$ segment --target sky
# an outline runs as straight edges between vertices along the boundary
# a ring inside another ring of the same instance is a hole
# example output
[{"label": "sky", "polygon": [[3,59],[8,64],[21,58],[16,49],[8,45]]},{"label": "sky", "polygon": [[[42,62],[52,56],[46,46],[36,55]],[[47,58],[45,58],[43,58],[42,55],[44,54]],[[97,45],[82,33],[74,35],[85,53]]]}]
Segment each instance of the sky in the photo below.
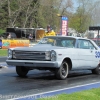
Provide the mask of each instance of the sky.
[{"label": "sky", "polygon": [[78,6],[77,0],[72,0],[74,7],[75,8],[74,11],[75,12]]},{"label": "sky", "polygon": [[74,4],[74,7],[78,7],[78,5],[77,0],[72,0]]}]

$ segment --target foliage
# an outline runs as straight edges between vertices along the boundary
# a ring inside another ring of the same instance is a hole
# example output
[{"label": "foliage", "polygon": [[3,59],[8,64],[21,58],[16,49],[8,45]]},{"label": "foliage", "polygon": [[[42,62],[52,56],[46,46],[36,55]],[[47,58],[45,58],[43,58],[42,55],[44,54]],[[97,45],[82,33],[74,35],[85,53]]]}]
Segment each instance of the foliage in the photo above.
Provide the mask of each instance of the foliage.
[{"label": "foliage", "polygon": [[89,29],[89,26],[93,26],[95,24],[92,24],[96,22],[94,20],[97,14],[94,15],[95,11],[94,9],[96,9],[97,5],[97,0],[92,2],[90,1],[92,0],[78,0],[78,3],[79,5],[76,11],[71,17],[69,23],[69,27],[74,28],[77,32],[82,33]]},{"label": "foliage", "polygon": [[6,31],[1,29],[0,30],[0,34],[4,33]]},{"label": "foliage", "polygon": [[[68,26],[75,29],[79,32],[83,32],[88,29],[88,26],[96,22],[92,22],[95,21],[96,15],[95,13],[95,16],[92,16],[95,11],[96,14],[95,10],[97,6],[95,5],[99,4],[99,0],[98,0],[91,2],[91,0],[79,0],[75,1],[77,2],[79,6],[76,11],[72,9],[74,9],[72,0],[0,0],[0,20],[3,20],[1,21],[0,22],[0,28],[4,30],[8,27],[16,27],[25,28],[23,27],[29,28],[33,28],[40,27],[47,28],[45,27],[49,24],[57,31],[59,30],[60,22],[60,18],[56,15],[59,14],[62,16],[67,16],[69,20],[68,21]],[[76,12],[73,12],[74,11]]]},{"label": "foliage", "polygon": [[69,24],[69,28],[70,27],[76,30],[77,32],[82,33],[86,31],[89,27],[90,23],[90,19],[91,21],[89,14],[86,14],[82,15],[82,11],[78,11],[78,12],[74,14],[70,20]]}]

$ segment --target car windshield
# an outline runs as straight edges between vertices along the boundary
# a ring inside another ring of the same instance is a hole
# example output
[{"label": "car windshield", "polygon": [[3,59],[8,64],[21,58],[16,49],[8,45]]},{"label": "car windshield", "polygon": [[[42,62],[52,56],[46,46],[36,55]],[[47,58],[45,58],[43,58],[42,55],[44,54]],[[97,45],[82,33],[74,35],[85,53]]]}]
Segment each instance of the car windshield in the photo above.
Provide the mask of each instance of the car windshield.
[{"label": "car windshield", "polygon": [[38,44],[49,44],[53,46],[66,47],[72,48],[75,47],[75,40],[76,39],[72,38],[67,37],[69,38],[63,37],[46,37],[42,39],[41,39]]}]

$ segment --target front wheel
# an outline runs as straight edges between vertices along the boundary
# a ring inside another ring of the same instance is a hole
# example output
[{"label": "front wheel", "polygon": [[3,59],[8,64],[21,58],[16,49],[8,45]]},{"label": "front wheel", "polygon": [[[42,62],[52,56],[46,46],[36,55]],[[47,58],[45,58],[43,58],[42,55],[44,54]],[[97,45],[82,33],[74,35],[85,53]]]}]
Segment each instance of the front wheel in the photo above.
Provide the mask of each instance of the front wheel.
[{"label": "front wheel", "polygon": [[21,77],[25,77],[27,74],[29,70],[27,68],[20,66],[16,66],[16,70],[17,74]]},{"label": "front wheel", "polygon": [[59,79],[63,80],[67,78],[68,74],[69,67],[67,62],[65,61],[64,60],[59,69],[56,69],[56,77]]},{"label": "front wheel", "polygon": [[93,68],[92,73],[95,74],[100,75],[100,65],[98,65],[94,70]]}]

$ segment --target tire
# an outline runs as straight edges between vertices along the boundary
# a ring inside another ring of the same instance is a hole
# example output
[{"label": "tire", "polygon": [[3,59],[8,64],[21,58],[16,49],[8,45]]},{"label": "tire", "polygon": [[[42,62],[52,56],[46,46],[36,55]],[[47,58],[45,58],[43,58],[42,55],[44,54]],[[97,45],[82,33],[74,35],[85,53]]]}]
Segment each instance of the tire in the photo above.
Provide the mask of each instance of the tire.
[{"label": "tire", "polygon": [[67,62],[65,61],[64,60],[59,69],[56,69],[56,77],[59,79],[63,80],[67,78],[68,74],[69,67]]},{"label": "tire", "polygon": [[29,70],[24,67],[20,66],[16,66],[16,73],[21,77],[25,77],[27,74]]},{"label": "tire", "polygon": [[95,74],[100,75],[100,65],[98,65],[94,70],[93,68],[92,73]]}]

